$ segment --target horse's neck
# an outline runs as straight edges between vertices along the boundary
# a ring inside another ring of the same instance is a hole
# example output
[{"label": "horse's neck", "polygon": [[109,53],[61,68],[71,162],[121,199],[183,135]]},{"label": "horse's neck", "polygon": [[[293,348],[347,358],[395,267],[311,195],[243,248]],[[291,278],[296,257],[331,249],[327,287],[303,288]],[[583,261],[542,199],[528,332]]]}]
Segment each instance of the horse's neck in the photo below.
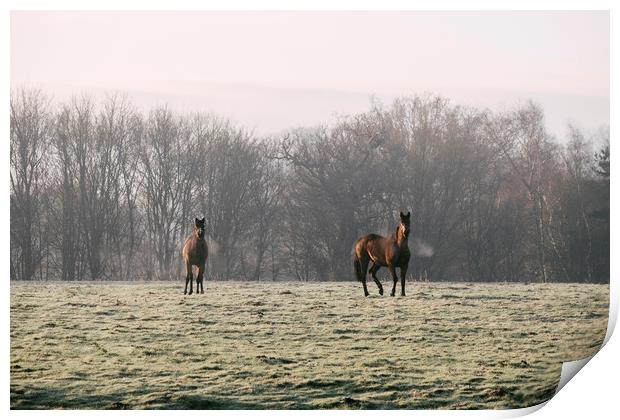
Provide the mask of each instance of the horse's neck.
[{"label": "horse's neck", "polygon": [[395,234],[393,235],[394,237],[394,241],[399,248],[403,248],[408,246],[407,242],[407,238],[406,238],[401,234],[400,229],[400,225],[396,230]]}]

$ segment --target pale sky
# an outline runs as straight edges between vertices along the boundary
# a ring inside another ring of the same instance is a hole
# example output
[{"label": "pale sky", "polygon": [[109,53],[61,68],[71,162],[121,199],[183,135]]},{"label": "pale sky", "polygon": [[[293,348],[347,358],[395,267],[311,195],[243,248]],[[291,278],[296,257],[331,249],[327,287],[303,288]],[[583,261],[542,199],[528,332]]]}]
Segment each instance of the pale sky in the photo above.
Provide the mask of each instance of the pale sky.
[{"label": "pale sky", "polygon": [[333,116],[365,111],[369,106],[371,94],[388,105],[395,96],[429,92],[443,95],[458,103],[503,110],[530,98],[544,106],[549,131],[561,138],[569,122],[590,131],[609,123],[610,73],[609,12],[467,12],[11,12],[11,86],[24,85],[40,87],[61,101],[74,92],[126,91],[140,109],[166,103],[182,111],[204,111],[222,115],[260,134],[276,133],[288,128],[332,121]]}]

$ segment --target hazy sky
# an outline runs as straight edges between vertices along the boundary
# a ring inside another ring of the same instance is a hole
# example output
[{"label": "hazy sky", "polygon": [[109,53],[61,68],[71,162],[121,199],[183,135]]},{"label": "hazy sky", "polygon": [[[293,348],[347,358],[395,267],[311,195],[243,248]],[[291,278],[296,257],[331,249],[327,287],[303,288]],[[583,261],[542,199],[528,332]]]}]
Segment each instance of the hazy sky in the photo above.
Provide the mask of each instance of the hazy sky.
[{"label": "hazy sky", "polygon": [[548,128],[561,137],[568,121],[590,130],[609,123],[609,13],[601,12],[470,12],[11,12],[11,85],[40,86],[62,101],[72,92],[87,91],[98,93],[112,90],[127,91],[139,108],[166,103],[178,109],[208,111],[227,116],[262,135],[291,127],[329,121],[335,115],[367,110],[371,93],[388,104],[397,95],[430,92],[445,95],[455,102],[503,110],[531,97],[545,108]]}]

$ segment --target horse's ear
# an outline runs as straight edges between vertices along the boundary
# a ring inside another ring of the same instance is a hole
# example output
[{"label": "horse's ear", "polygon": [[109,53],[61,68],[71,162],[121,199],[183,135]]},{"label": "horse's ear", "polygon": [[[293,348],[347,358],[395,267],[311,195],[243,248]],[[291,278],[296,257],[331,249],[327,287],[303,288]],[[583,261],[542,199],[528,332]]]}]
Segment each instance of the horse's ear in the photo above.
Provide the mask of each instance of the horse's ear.
[{"label": "horse's ear", "polygon": [[197,218],[195,218],[195,225],[198,226],[200,220]]},{"label": "horse's ear", "polygon": [[410,218],[410,212],[409,210],[406,216],[408,218]]},{"label": "horse's ear", "polygon": [[401,210],[400,214],[400,218],[403,219],[405,218],[405,216],[402,212]]},{"label": "horse's ear", "polygon": [[205,217],[203,217],[201,221],[204,225],[205,219]]}]

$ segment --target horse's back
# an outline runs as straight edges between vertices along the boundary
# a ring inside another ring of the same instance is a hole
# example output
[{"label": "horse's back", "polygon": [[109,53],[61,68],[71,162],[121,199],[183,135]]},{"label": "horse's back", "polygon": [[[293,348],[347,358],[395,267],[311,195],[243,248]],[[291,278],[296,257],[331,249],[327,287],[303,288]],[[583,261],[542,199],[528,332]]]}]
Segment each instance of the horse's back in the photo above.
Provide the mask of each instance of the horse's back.
[{"label": "horse's back", "polygon": [[355,255],[358,259],[363,257],[363,256],[368,254],[369,250],[375,242],[379,241],[386,238],[379,235],[371,233],[363,236],[358,239],[355,244]]},{"label": "horse's back", "polygon": [[373,262],[381,266],[387,266],[395,263],[398,267],[409,263],[410,253],[408,247],[403,250],[398,250],[392,237],[386,237],[375,234],[368,234],[358,239],[355,246],[355,254],[356,258],[361,259],[369,258]]},{"label": "horse's back", "polygon": [[371,235],[365,235],[357,239],[354,245],[354,255],[358,257],[360,256],[360,252],[365,248],[368,241],[368,237],[374,234],[369,234]]},{"label": "horse's back", "polygon": [[359,244],[365,244],[371,241],[379,239],[384,237],[377,234],[376,234],[370,233],[372,234],[368,234],[361,237],[356,241],[356,245]]}]

